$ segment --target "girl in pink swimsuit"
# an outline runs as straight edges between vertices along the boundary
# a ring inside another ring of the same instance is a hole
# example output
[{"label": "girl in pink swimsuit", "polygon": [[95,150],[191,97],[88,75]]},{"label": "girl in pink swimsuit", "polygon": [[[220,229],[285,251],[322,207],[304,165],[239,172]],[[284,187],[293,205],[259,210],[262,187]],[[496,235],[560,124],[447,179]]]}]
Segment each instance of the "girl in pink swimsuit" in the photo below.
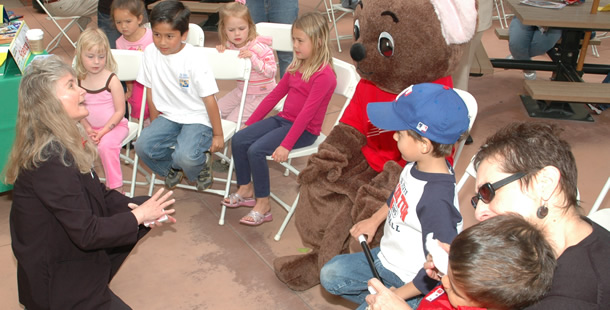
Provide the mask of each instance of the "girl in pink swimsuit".
[{"label": "girl in pink swimsuit", "polygon": [[79,86],[86,90],[85,101],[84,103],[89,112],[88,116],[80,122],[87,132],[91,142],[96,143],[106,178],[106,188],[115,189],[122,193],[122,174],[119,154],[122,142],[128,134],[127,118],[125,120],[125,97],[122,86],[117,76],[112,72],[116,70],[116,64],[112,56],[109,42],[106,36],[101,30],[97,29],[86,29],[79,38],[76,50],[76,68]]}]

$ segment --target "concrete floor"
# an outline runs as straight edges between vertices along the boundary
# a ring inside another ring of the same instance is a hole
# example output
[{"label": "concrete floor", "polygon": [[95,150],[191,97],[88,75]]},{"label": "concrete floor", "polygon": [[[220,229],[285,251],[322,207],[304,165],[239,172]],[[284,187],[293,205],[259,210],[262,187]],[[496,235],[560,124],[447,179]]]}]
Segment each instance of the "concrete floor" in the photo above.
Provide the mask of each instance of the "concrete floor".
[{"label": "concrete floor", "polygon": [[[306,252],[292,220],[278,243],[273,239],[286,213],[279,205],[272,203],[272,211],[276,220],[258,227],[248,227],[238,223],[239,218],[249,211],[245,208],[227,210],[225,226],[219,226],[220,196],[179,189],[175,191],[177,223],[153,230],[135,249],[111,284],[112,290],[135,309],[341,309],[356,308],[353,304],[331,295],[318,285],[304,292],[293,292],[275,277],[272,264],[275,257]],[[470,78],[470,91],[478,100],[479,112],[471,133],[475,143],[466,147],[456,168],[457,178],[461,177],[468,161],[486,137],[500,127],[513,121],[534,120],[528,116],[517,95],[524,93],[522,72],[515,70],[496,69],[493,74]],[[584,210],[588,212],[610,173],[610,144],[607,137],[610,132],[610,111],[600,115],[593,115],[594,123],[551,120],[565,129],[563,137],[571,143],[577,162],[580,178],[578,184]],[[11,202],[11,192],[0,194],[0,298],[4,309],[21,309],[18,300],[16,284],[16,262],[11,249],[8,219]],[[17,0],[4,0],[5,8],[24,16],[29,28],[42,28],[46,31],[45,44],[59,31],[41,14],[35,13],[31,6],[25,6]],[[279,166],[271,164],[272,190],[287,199],[294,199],[298,190],[294,176],[283,177]],[[509,55],[507,41],[499,41],[493,33],[493,27],[500,27],[496,20],[494,26],[483,35],[483,43],[490,57],[502,58]],[[475,222],[469,200],[474,190],[474,182],[470,179],[460,196],[460,203],[466,227]],[[604,41],[599,48],[600,58],[593,57],[589,49],[587,61],[593,63],[610,63],[610,41]],[[342,102],[340,98],[333,98],[323,130],[328,133]],[[64,38],[60,48],[54,51],[70,62],[75,51]],[[343,53],[338,53],[334,41],[332,45],[335,57],[349,61],[350,40],[342,40]],[[300,0],[300,14],[313,10],[318,0]],[[351,33],[351,17],[339,22],[340,33]],[[218,41],[216,32],[206,32],[206,46],[213,47]],[[601,82],[602,76],[584,75],[587,82]],[[219,83],[222,95],[233,87],[231,83]],[[538,71],[538,79],[548,79],[551,73]],[[610,198],[606,198],[601,208],[610,208]],[[192,22],[201,22],[205,17],[193,16]],[[304,168],[306,160],[298,160],[296,165]],[[144,194],[146,189],[138,187],[137,194]],[[79,35],[74,30],[69,33],[73,39]],[[124,174],[128,174],[130,170],[125,166]]]}]

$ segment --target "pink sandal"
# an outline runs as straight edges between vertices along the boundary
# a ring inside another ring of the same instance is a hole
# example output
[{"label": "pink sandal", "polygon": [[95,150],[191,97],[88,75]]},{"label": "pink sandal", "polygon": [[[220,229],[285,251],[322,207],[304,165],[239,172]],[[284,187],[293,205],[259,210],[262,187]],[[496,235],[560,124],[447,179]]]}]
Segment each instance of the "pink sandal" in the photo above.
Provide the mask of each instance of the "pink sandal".
[{"label": "pink sandal", "polygon": [[[247,215],[240,219],[240,223],[252,226],[257,226],[262,224],[273,220],[271,212],[267,212],[264,214],[261,213],[256,211],[250,211]],[[248,220],[244,219],[251,216],[252,220]]]},{"label": "pink sandal", "polygon": [[256,203],[256,202],[255,198],[245,198],[240,195],[236,193],[231,193],[227,198],[229,199],[228,203],[224,198],[221,202],[221,204],[229,208],[236,208],[241,206],[250,207],[254,207]]}]

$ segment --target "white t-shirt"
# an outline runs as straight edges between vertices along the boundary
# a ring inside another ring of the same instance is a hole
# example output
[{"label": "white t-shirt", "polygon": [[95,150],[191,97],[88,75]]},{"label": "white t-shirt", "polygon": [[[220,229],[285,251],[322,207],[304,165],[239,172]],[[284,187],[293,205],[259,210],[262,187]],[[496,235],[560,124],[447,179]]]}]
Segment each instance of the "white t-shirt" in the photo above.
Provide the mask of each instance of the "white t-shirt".
[{"label": "white t-shirt", "polygon": [[400,181],[388,202],[389,210],[384,229],[384,234],[380,243],[380,251],[378,256],[384,267],[396,274],[405,283],[412,282],[424,294],[436,286],[436,281],[429,282],[422,265],[426,260],[427,251],[424,247],[424,240],[429,232],[434,232],[434,238],[449,244],[462,229],[462,221],[455,186],[455,179],[452,167],[447,163],[448,174],[428,173],[417,170],[417,163],[407,163],[400,176]]},{"label": "white t-shirt", "polygon": [[151,88],[153,103],[162,116],[174,122],[182,124],[201,124],[211,127],[211,125],[207,111],[203,102],[202,98],[218,93],[218,88],[213,73],[206,56],[201,49],[186,43],[183,49],[176,54],[166,55],[161,54],[154,44],[150,44],[144,51],[143,64],[138,76],[137,81],[146,87]]}]

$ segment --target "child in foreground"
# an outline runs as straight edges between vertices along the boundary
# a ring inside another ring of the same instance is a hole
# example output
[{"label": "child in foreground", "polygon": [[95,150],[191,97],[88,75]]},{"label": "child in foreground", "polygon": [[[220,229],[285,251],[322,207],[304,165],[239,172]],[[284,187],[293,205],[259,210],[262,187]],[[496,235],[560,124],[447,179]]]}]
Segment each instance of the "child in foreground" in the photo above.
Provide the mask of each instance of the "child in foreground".
[{"label": "child in foreground", "polygon": [[85,105],[90,114],[80,121],[92,142],[96,144],[105,174],[107,188],[117,190],[122,193],[123,181],[119,154],[122,142],[128,134],[127,120],[124,116],[125,112],[125,99],[123,89],[119,79],[114,72],[117,68],[113,58],[108,40],[105,33],[97,28],[88,28],[80,35],[76,49],[76,68],[78,80],[78,85],[86,90]]},{"label": "child in foreground", "polygon": [[[225,49],[239,50],[238,57],[250,59],[252,67],[242,119],[242,123],[248,120],[260,103],[276,86],[275,78],[277,65],[273,51],[270,46],[272,41],[270,37],[257,36],[256,27],[245,4],[238,2],[233,2],[225,5],[219,11],[220,15],[219,28],[220,45],[215,48],[222,53]],[[239,106],[242,98],[244,82],[238,80],[237,87],[218,100],[218,104],[221,114],[221,118],[234,122],[238,121]]]},{"label": "child in foreground", "polygon": [[153,96],[149,97],[151,124],[143,130],[136,143],[136,152],[145,164],[157,174],[165,177],[165,185],[169,188],[174,188],[180,183],[184,175],[202,191],[212,187],[211,152],[221,151],[224,146],[224,139],[218,107],[214,96],[218,91],[217,85],[206,56],[194,47],[186,42],[189,26],[190,11],[181,2],[170,0],[160,2],[152,11],[150,17],[154,44],[147,47],[144,52],[142,67],[136,80],[149,89],[147,93]]},{"label": "child in foreground", "polygon": [[[460,310],[475,309],[490,309],[499,310],[522,309],[535,303],[548,291],[551,286],[556,262],[553,251],[542,232],[517,214],[508,214],[494,217],[479,223],[465,230],[454,239],[450,248],[448,274],[442,277],[442,284],[433,290],[422,300],[417,309],[456,309]],[[365,298],[371,309],[412,309],[376,279],[371,279],[369,283],[378,293]]]},{"label": "child in foreground", "polygon": [[[269,201],[270,190],[269,171],[266,157],[270,156],[277,162],[286,162],[291,149],[312,145],[319,135],[326,111],[336,85],[336,77],[333,70],[332,58],[329,46],[329,31],[326,19],[321,13],[306,13],[297,19],[292,27],[294,58],[287,71],[277,86],[261,103],[245,124],[248,128],[238,131],[232,139],[232,150],[239,189],[221,202],[228,207],[248,206],[254,208],[239,221],[244,224],[255,226],[272,220]],[[285,95],[286,99],[283,109],[278,115],[263,119]]]},{"label": "child in foreground", "polygon": [[[368,236],[367,242],[371,241],[378,228],[385,220],[384,233],[379,247],[371,250],[378,271],[386,286],[397,287],[395,293],[416,309],[422,293],[426,294],[437,285],[437,281],[428,278],[422,266],[426,260],[427,251],[422,240],[431,232],[436,239],[449,243],[461,230],[462,223],[455,186],[455,178],[452,167],[444,157],[450,154],[453,146],[468,129],[469,121],[465,101],[475,101],[469,93],[437,84],[425,83],[411,86],[398,95],[395,101],[371,103],[367,106],[367,113],[372,124],[383,130],[395,131],[394,136],[403,159],[409,162],[401,173],[399,183],[385,204],[369,218],[354,224],[349,233],[355,238],[361,235]],[[367,281],[372,275],[364,253],[337,255],[322,267],[320,275],[321,284],[329,292],[359,304],[359,309],[366,309],[365,298],[368,294]]]}]

